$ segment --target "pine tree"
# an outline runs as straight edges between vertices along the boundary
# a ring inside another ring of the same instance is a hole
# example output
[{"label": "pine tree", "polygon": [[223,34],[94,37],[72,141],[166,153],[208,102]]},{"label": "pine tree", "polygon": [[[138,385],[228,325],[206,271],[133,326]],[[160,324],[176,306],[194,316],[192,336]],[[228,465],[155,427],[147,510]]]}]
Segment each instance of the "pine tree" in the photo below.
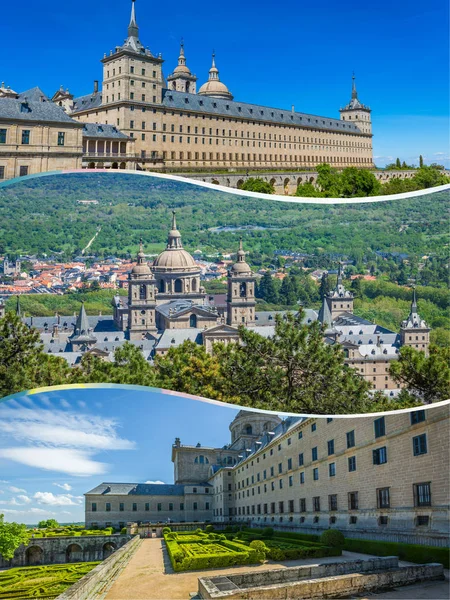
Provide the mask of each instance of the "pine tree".
[{"label": "pine tree", "polygon": [[396,161],[396,168],[400,169],[401,167],[401,163],[400,158],[397,158]]},{"label": "pine tree", "polygon": [[323,273],[321,280],[319,292],[320,293],[320,297],[323,301],[323,298],[327,295],[330,290],[330,286],[329,282],[328,275],[327,273]]},{"label": "pine tree", "polygon": [[279,303],[290,306],[296,304],[297,300],[296,291],[296,287],[292,277],[286,276],[283,281],[279,293]]},{"label": "pine tree", "polygon": [[423,157],[421,154],[419,157],[419,166],[421,169],[424,165]]},{"label": "pine tree", "polygon": [[262,299],[271,304],[276,304],[278,301],[278,294],[271,274],[268,269],[264,274],[262,278],[258,287],[258,294]]}]

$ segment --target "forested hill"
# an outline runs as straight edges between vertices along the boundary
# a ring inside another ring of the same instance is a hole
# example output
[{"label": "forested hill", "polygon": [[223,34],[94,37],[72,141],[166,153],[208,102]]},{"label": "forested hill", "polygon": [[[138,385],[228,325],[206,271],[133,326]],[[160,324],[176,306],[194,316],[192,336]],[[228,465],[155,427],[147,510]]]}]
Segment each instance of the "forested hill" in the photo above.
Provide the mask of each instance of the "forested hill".
[{"label": "forested hill", "polygon": [[[418,198],[370,204],[327,206],[276,202],[270,199],[251,199],[169,180],[125,174],[78,173],[50,176],[23,181],[0,189],[0,254],[63,253],[67,256],[77,255],[94,236],[100,225],[102,229],[89,250],[101,255],[122,255],[136,252],[140,236],[144,241],[146,252],[160,252],[165,242],[170,221],[170,211],[176,208],[178,225],[183,237],[183,243],[191,251],[199,248],[206,251],[231,251],[236,245],[237,236],[242,234],[246,249],[271,255],[276,248],[311,253],[342,253],[359,260],[369,251],[401,252],[418,256],[429,254],[443,255],[447,243],[448,205],[448,192],[429,194]],[[215,233],[210,228],[252,226],[260,229]],[[84,200],[97,200],[98,204],[79,204]]]}]

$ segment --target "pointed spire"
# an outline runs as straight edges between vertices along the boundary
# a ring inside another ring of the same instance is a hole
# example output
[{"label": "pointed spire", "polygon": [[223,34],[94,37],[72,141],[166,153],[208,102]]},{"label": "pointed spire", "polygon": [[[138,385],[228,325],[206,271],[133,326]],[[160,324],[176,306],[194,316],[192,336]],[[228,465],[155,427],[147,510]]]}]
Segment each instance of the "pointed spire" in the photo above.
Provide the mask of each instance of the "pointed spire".
[{"label": "pointed spire", "polygon": [[177,229],[176,216],[176,212],[172,210],[172,220],[171,229],[169,232],[167,247],[167,249],[175,249],[182,248],[181,237],[180,233]]},{"label": "pointed spire", "polygon": [[326,297],[324,296],[322,300],[322,305],[320,309],[318,314],[318,318],[319,322],[326,326],[327,330],[328,329],[332,327],[332,317]]},{"label": "pointed spire", "polygon": [[237,261],[240,262],[245,262],[245,256],[246,254],[243,248],[243,244],[242,237],[240,237],[239,246],[237,253]]},{"label": "pointed spire", "polygon": [[20,298],[20,297],[18,294],[16,301],[16,316],[20,317],[21,315]]},{"label": "pointed spire", "polygon": [[413,291],[413,296],[411,304],[410,312],[407,319],[402,322],[402,328],[417,328],[419,327],[426,328],[428,327],[426,323],[420,316],[418,312],[417,300],[416,293],[416,289],[414,286]]},{"label": "pointed spire", "polygon": [[219,80],[219,72],[216,66],[215,59],[215,52],[213,49],[212,58],[212,65],[210,70],[209,71],[209,80]]},{"label": "pointed spire", "polygon": [[357,99],[357,95],[356,82],[355,75],[353,71],[352,78],[352,99]]},{"label": "pointed spire", "polygon": [[411,312],[416,312],[417,314],[417,306],[416,293],[416,289],[414,285],[413,292],[413,298],[411,306]]},{"label": "pointed spire", "polygon": [[337,286],[342,285],[343,274],[342,267],[342,262],[339,262],[338,272],[337,281]]},{"label": "pointed spire", "polygon": [[137,25],[135,13],[135,0],[132,0],[131,14],[130,21],[128,28],[128,37],[133,37],[138,38],[138,34],[139,30]]}]

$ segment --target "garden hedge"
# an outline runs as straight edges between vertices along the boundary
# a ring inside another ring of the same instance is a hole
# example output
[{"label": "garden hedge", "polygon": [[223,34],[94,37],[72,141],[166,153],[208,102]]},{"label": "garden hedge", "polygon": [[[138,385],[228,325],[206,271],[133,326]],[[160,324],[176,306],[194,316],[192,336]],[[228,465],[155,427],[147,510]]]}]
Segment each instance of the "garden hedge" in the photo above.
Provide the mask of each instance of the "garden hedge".
[{"label": "garden hedge", "polygon": [[348,551],[364,553],[380,556],[397,556],[402,560],[420,564],[433,562],[442,563],[444,567],[449,568],[450,556],[449,548],[445,548],[412,544],[378,541],[345,538],[344,549]]}]

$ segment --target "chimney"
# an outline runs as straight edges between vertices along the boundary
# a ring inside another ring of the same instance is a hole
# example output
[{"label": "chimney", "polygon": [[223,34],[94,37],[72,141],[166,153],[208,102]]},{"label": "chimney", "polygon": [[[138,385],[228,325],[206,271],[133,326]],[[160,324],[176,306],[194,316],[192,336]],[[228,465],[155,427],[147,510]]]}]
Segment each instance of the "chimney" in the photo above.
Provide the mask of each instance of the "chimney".
[{"label": "chimney", "polygon": [[292,104],[291,109],[292,113],[296,112],[295,111],[295,106],[293,105]]},{"label": "chimney", "polygon": [[98,80],[94,80],[94,88],[93,93],[96,94],[98,93]]}]

